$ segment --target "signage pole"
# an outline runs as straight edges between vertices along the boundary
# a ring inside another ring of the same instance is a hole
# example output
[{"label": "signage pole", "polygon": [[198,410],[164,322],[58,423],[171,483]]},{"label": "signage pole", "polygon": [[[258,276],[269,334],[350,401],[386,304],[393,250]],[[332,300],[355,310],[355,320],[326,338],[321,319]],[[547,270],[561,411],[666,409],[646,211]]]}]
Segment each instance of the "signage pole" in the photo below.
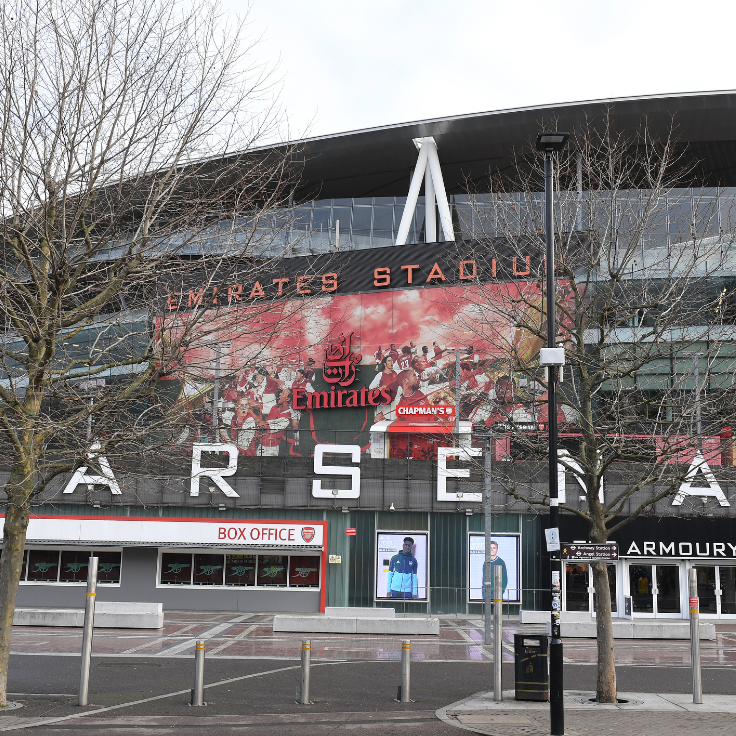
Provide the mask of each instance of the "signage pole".
[{"label": "signage pole", "polygon": [[455,432],[455,438],[456,446],[460,447],[460,438],[459,434],[460,430],[460,348],[456,346],[455,351],[456,355],[455,376],[455,424],[454,428]]},{"label": "signage pole", "polygon": [[492,440],[488,438],[486,447],[484,489],[485,494],[484,521],[484,535],[485,547],[483,584],[484,610],[485,619],[484,624],[484,644],[489,645],[493,642],[492,633],[491,610],[492,603],[491,599],[492,573],[490,554],[492,525],[491,486],[491,458]]},{"label": "signage pole", "polygon": [[221,357],[220,344],[218,341],[215,346],[215,352],[216,354],[215,363],[213,397],[213,409],[212,424],[214,431],[214,442],[218,442],[218,416],[219,394],[220,364]]},{"label": "signage pole", "polygon": [[698,449],[702,451],[702,431],[701,412],[700,389],[699,366],[700,359],[704,354],[701,352],[696,352],[693,361],[694,382],[696,406],[696,419],[697,445]]},{"label": "signage pole", "polygon": [[503,701],[502,680],[502,606],[503,584],[502,580],[503,572],[500,566],[494,566],[493,570],[494,576],[493,598],[495,611],[494,620],[494,701],[499,702]]},{"label": "signage pole", "polygon": [[702,704],[702,691],[701,668],[699,627],[699,601],[697,587],[697,570],[692,566],[689,571],[689,603],[690,625],[691,651],[692,675],[693,704]]},{"label": "signage pole", "polygon": [[307,639],[302,640],[301,661],[301,676],[300,697],[299,704],[310,705],[310,676],[311,654],[311,641]]},{"label": "signage pole", "polygon": [[[559,550],[551,553],[552,600],[551,605],[551,639],[549,651],[550,671],[550,719],[552,736],[564,736],[563,673],[563,648],[560,631],[561,587],[561,564]],[[547,148],[544,155],[545,187],[546,290],[547,344],[548,348],[555,348],[557,328],[553,208],[553,173],[552,150]],[[558,366],[548,365],[548,428],[550,529],[559,529],[557,454],[557,428],[556,384],[558,373]]]},{"label": "signage pole", "polygon": [[94,616],[98,565],[99,558],[94,556],[89,558],[83,635],[79,694],[78,698],[78,705],[83,706],[88,705],[89,680],[90,671]]}]

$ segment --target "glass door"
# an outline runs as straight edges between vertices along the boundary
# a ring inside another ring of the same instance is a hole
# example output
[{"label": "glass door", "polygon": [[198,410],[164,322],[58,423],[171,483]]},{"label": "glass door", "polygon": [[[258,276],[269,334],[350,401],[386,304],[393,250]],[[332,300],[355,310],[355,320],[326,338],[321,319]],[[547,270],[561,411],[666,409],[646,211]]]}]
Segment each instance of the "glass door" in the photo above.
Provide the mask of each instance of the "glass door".
[{"label": "glass door", "polygon": [[590,599],[591,595],[590,590],[591,583],[590,576],[589,565],[581,563],[568,563],[565,567],[565,610],[568,612],[590,612]]},{"label": "glass door", "polygon": [[720,615],[736,615],[736,567],[732,566],[719,566],[720,596]]},{"label": "glass door", "polygon": [[633,564],[629,564],[629,588],[632,599],[633,613],[653,616],[655,612],[654,601],[653,565]]},{"label": "glass door", "polygon": [[656,582],[655,599],[655,605],[656,615],[662,617],[681,617],[680,571],[680,565],[662,565],[658,564],[653,567],[655,567]]},{"label": "glass door", "polygon": [[698,594],[701,614],[713,617],[727,617],[736,616],[736,567],[724,565],[695,565]]},{"label": "glass door", "polygon": [[642,616],[680,618],[681,611],[680,565],[664,564],[637,564],[629,564],[629,588],[633,606],[633,613]]},{"label": "glass door", "polygon": [[696,565],[695,568],[696,572],[697,590],[699,601],[700,613],[706,615],[719,615],[718,599],[720,595],[719,579],[716,573],[716,566],[706,566]]},{"label": "glass door", "polygon": [[[616,564],[607,564],[606,568],[607,572],[609,586],[611,605],[611,611],[615,616],[617,613],[617,583]],[[592,594],[592,612],[595,617],[596,596],[594,591]],[[593,582],[591,579],[591,586],[593,586]]]},{"label": "glass door", "polygon": [[[586,612],[595,615],[595,594],[593,584],[593,571],[588,563],[567,563],[565,569],[565,610],[569,612]],[[611,610],[614,615],[617,611],[617,580],[615,564],[607,564],[607,570],[611,601]]]}]

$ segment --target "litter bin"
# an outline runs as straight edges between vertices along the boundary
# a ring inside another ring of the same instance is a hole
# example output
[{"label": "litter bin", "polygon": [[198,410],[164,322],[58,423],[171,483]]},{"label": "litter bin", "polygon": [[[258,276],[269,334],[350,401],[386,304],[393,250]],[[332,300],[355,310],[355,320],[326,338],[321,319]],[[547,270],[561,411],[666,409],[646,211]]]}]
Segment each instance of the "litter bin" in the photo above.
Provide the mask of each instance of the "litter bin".
[{"label": "litter bin", "polygon": [[515,670],[515,700],[549,701],[548,650],[548,639],[547,635],[524,634],[514,633]]}]

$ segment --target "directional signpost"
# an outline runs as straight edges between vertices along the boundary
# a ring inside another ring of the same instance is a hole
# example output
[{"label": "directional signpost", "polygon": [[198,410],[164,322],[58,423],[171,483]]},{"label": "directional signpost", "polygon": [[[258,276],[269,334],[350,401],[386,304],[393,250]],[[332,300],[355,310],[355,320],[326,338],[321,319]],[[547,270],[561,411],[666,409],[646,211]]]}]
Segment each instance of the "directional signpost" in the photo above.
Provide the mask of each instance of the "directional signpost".
[{"label": "directional signpost", "polygon": [[583,561],[618,560],[618,543],[605,544],[584,543],[563,543],[561,546],[561,559]]}]

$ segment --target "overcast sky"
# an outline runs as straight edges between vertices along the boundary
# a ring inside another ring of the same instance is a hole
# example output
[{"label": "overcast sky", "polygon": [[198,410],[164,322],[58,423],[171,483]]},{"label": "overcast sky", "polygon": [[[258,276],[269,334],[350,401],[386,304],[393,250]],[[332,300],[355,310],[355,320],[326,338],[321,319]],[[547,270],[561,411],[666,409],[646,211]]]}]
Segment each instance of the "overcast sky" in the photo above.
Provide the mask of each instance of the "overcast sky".
[{"label": "overcast sky", "polygon": [[[734,88],[733,34],[736,15],[733,2],[714,0],[607,0],[569,1],[503,0],[252,0],[253,30],[265,34],[258,55],[269,62],[281,58],[282,102],[289,116],[291,130],[318,135],[428,118],[540,104],[615,97]],[[238,13],[243,11],[245,0],[224,0],[225,6]]]}]

